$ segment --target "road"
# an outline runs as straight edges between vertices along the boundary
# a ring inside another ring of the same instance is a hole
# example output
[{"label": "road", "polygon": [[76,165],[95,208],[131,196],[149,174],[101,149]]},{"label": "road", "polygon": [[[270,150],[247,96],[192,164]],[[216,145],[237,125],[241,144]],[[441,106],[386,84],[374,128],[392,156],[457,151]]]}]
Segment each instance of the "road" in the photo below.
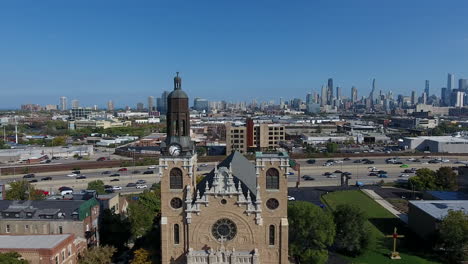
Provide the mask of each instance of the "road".
[{"label": "road", "polygon": [[[306,160],[297,160],[301,166],[301,175],[310,175],[316,179],[313,181],[301,181],[301,186],[305,187],[324,186],[340,186],[340,181],[339,174],[336,173],[337,178],[329,178],[322,175],[326,172],[333,172],[337,170],[352,173],[349,183],[351,185],[359,181],[365,184],[372,184],[384,180],[385,182],[396,181],[405,169],[395,164],[385,164],[386,157],[367,157],[376,163],[372,164],[354,163],[355,158],[347,161],[327,167],[323,165],[327,159],[316,159],[316,163],[312,165],[308,164]],[[76,189],[85,189],[90,181],[99,179],[103,181],[106,185],[119,186],[123,188],[122,192],[138,191],[135,187],[124,187],[131,182],[135,182],[140,179],[147,181],[148,187],[159,181],[158,169],[153,169],[154,174],[143,174],[143,172],[149,170],[147,166],[139,166],[135,167],[129,167],[127,172],[118,172],[118,168],[107,168],[87,170],[83,170],[80,172],[88,178],[79,180],[74,177],[67,176],[71,171],[39,173],[36,174],[37,183],[33,183],[37,188],[52,192],[56,192],[59,187],[66,186]],[[418,156],[421,162],[416,162],[406,161],[407,157],[399,159],[411,168],[424,168],[437,169],[443,166],[459,166],[453,162],[460,160],[466,161],[467,157],[450,157],[450,162],[435,164],[426,164],[429,159],[422,159]],[[373,176],[368,176],[369,172],[368,167],[376,167],[377,169],[387,171],[388,178],[383,179]],[[199,164],[199,169],[196,174],[202,174],[211,171],[214,167],[216,162],[206,163],[206,166]],[[7,183],[17,180],[22,179],[23,175],[7,176],[0,176],[0,181]],[[291,170],[295,175],[288,175],[288,185],[291,187],[295,186],[297,179],[297,172]],[[47,176],[52,177],[51,181],[41,181],[40,179]],[[108,177],[114,173],[119,173],[120,177]],[[105,171],[110,171],[110,174],[101,174]],[[110,181],[117,178],[120,181]],[[133,173],[136,169],[140,173]],[[410,176],[415,174],[408,173]]]}]

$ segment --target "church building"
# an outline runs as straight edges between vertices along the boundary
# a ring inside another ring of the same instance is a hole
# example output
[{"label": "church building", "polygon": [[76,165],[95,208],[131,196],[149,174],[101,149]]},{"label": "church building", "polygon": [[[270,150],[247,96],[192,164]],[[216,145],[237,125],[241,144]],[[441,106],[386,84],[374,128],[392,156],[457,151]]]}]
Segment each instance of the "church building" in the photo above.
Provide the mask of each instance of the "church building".
[{"label": "church building", "polygon": [[162,264],[288,264],[287,176],[289,165],[288,153],[256,153],[255,162],[251,162],[238,152],[234,152],[221,162],[197,184],[197,156],[194,143],[190,137],[189,97],[181,88],[181,79],[178,73],[174,80],[174,90],[168,95],[167,110],[167,139],[161,145],[162,153],[159,164],[159,175],[161,179],[161,250]]}]

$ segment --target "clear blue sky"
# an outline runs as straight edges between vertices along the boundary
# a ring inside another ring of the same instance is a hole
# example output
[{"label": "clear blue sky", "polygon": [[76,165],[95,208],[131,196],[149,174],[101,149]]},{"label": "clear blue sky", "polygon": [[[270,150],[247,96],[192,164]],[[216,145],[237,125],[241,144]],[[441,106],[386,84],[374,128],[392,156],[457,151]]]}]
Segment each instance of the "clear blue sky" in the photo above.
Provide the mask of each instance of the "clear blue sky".
[{"label": "clear blue sky", "polygon": [[139,101],[146,103],[148,95],[159,96],[162,91],[172,89],[173,72],[180,71],[183,79],[183,86],[191,98],[198,96],[212,100],[247,101],[299,97],[303,98],[308,91],[320,91],[320,87],[331,76],[342,89],[344,95],[349,96],[351,86],[355,85],[359,90],[359,96],[369,93],[372,78],[376,77],[378,89],[409,94],[412,89],[422,93],[425,78],[431,80],[431,93],[440,94],[440,87],[445,86],[448,72],[455,73],[456,79],[468,76],[468,1],[412,0],[381,1],[371,0],[320,0],[288,1],[264,0],[207,1],[201,0],[134,1],[102,0],[58,1],[15,0],[0,2],[0,108],[18,107],[21,103],[58,104],[60,96],[79,99],[82,105],[104,105],[107,100],[113,99],[117,106],[134,106]]}]

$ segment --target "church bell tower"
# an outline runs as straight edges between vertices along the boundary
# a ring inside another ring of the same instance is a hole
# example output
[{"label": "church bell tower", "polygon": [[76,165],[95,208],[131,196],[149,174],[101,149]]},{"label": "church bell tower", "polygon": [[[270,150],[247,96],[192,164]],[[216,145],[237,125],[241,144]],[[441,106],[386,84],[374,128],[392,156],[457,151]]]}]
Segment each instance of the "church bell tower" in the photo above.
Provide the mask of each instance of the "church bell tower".
[{"label": "church bell tower", "polygon": [[181,87],[182,80],[178,72],[174,78],[174,89],[168,96],[167,103],[168,107],[166,119],[167,119],[167,133],[166,140],[161,143],[161,157],[159,161],[159,175],[161,179],[161,243],[162,263],[169,264],[186,263],[185,254],[188,249],[188,227],[184,215],[184,209],[186,200],[192,199],[190,192],[194,188],[197,156],[195,150],[195,146],[190,137],[190,118],[188,97]]}]

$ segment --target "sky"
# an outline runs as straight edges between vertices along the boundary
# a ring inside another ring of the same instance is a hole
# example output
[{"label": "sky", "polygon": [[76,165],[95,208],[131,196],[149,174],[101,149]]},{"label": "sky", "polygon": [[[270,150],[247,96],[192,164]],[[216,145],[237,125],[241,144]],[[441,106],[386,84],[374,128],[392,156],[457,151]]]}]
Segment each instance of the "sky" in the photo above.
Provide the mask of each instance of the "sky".
[{"label": "sky", "polygon": [[147,96],[159,97],[163,90],[172,90],[174,73],[179,70],[182,78],[182,87],[191,98],[200,97],[211,100],[242,101],[264,101],[305,97],[307,93],[319,90],[332,77],[336,86],[341,86],[343,96],[350,96],[351,85],[357,86],[360,96],[369,94],[373,77],[377,79],[377,89],[410,95],[411,89],[422,94],[426,78],[431,84],[431,94],[440,95],[440,88],[446,85],[448,73],[454,73],[456,78],[468,78],[468,0],[402,0],[386,1],[364,0],[316,0],[312,1],[248,0],[223,1],[215,0],[176,0],[158,1],[82,0],[78,1],[48,0],[16,0],[12,1],[0,1],[0,109],[16,108],[25,103],[58,104],[60,95],[79,100],[81,105],[105,105],[108,100],[113,100],[117,106],[135,106],[137,102],[147,103]]}]

